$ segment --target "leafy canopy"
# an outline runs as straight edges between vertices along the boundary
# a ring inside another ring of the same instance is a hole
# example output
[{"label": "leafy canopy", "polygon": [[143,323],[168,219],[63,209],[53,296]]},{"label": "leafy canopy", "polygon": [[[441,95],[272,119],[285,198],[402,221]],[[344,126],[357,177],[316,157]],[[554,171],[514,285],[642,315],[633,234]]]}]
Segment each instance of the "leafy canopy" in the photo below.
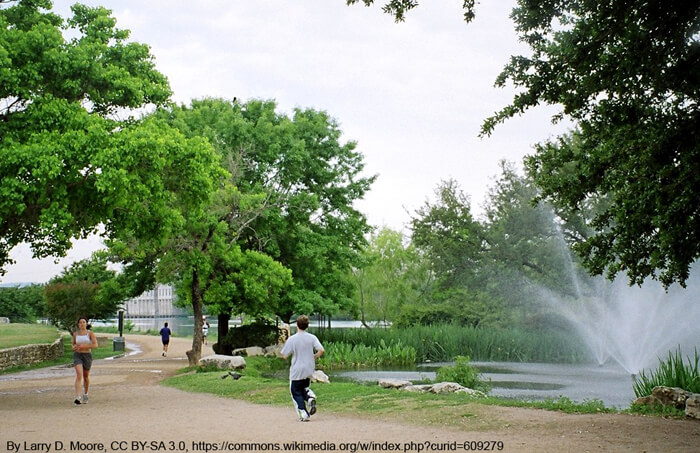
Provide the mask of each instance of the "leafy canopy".
[{"label": "leafy canopy", "polygon": [[[619,272],[626,272],[631,282],[640,283],[647,277],[658,278],[666,287],[676,282],[684,285],[691,264],[700,257],[700,108],[700,3],[638,0],[601,2],[596,0],[519,0],[511,15],[520,39],[530,47],[530,54],[511,57],[495,84],[502,87],[511,82],[519,91],[512,102],[484,121],[480,135],[489,135],[498,124],[542,103],[562,106],[562,110],[552,120],[570,117],[579,129],[571,135],[541,145],[526,161],[527,168],[542,192],[541,198],[548,200],[562,213],[584,210],[597,213],[589,225],[596,231],[574,247],[593,274],[606,273],[611,279]],[[418,1],[391,0],[383,10],[402,22],[405,12],[419,5]],[[474,2],[464,1],[465,19],[470,22],[474,14]],[[591,204],[602,203],[591,211]],[[362,0],[366,6],[374,0]]]},{"label": "leafy canopy", "polygon": [[0,269],[10,262],[9,251],[20,242],[29,242],[36,257],[61,256],[71,247],[71,239],[96,232],[101,224],[107,237],[115,237],[125,232],[133,236],[149,237],[156,242],[180,227],[185,219],[171,202],[174,193],[184,191],[179,208],[198,209],[197,205],[207,200],[212,189],[213,155],[209,144],[198,138],[188,139],[156,119],[137,120],[129,116],[132,109],[166,103],[171,95],[166,78],[156,70],[147,45],[127,42],[128,31],[115,28],[116,21],[105,8],[74,5],[72,18],[65,20],[49,11],[53,4],[46,0],[20,0],[15,4],[0,7],[0,199]]}]

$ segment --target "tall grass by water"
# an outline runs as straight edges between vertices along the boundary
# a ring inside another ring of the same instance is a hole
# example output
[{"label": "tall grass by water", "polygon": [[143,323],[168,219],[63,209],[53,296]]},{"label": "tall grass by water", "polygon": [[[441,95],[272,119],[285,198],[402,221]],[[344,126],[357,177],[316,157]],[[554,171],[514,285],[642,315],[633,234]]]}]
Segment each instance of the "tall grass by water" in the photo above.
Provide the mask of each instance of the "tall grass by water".
[{"label": "tall grass by water", "polygon": [[665,360],[659,360],[659,365],[657,369],[650,371],[648,375],[643,371],[635,378],[633,387],[636,396],[639,397],[651,395],[654,387],[658,386],[677,387],[693,393],[700,393],[700,373],[699,369],[700,357],[696,348],[693,356],[695,358],[687,357],[687,362],[683,360],[682,354],[679,347],[673,354],[669,351],[668,356]]},{"label": "tall grass by water", "polygon": [[329,342],[324,345],[324,354],[319,360],[319,366],[324,369],[343,368],[401,367],[413,366],[416,362],[416,351],[413,347],[404,345],[400,341],[388,344],[381,339],[377,347],[360,344],[351,344],[343,342]]},{"label": "tall grass by water", "polygon": [[341,343],[379,348],[383,341],[385,345],[395,345],[399,344],[415,349],[417,362],[431,361],[436,362],[453,360],[458,356],[468,356],[477,361],[549,362],[554,363],[581,363],[590,359],[587,351],[570,333],[559,331],[531,331],[520,329],[477,328],[454,325],[438,325],[436,326],[417,326],[408,328],[340,329],[311,329],[323,343]]}]

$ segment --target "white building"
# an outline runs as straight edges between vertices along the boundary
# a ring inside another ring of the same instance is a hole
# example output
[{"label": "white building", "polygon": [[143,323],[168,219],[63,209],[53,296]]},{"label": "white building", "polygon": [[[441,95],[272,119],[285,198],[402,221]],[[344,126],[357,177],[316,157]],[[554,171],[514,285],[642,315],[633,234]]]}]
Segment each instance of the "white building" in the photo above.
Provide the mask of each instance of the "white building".
[{"label": "white building", "polygon": [[165,285],[157,284],[155,288],[140,295],[124,302],[125,318],[144,317],[161,317],[186,316],[188,313],[184,310],[175,306],[174,302],[177,298],[173,287],[169,285]]}]

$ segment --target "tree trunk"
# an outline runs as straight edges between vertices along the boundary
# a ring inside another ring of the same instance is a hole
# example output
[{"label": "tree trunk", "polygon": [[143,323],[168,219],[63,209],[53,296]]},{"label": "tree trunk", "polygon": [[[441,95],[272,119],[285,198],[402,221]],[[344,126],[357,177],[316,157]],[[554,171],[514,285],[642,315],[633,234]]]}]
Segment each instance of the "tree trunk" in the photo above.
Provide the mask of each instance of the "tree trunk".
[{"label": "tree trunk", "polygon": [[218,315],[218,341],[221,342],[227,334],[229,330],[229,321],[231,317],[230,313],[222,313]]},{"label": "tree trunk", "polygon": [[203,338],[203,334],[202,330],[203,322],[202,318],[203,314],[203,305],[202,296],[200,292],[200,284],[197,271],[195,270],[192,277],[192,294],[191,292],[192,305],[194,316],[194,327],[192,349],[186,352],[188,358],[189,366],[197,366],[201,357]]}]

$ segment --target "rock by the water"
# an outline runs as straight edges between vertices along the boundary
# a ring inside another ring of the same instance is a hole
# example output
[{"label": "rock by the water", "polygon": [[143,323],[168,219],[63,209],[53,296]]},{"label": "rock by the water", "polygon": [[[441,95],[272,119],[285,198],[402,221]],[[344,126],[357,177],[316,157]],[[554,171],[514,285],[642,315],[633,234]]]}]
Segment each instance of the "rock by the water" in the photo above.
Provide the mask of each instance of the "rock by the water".
[{"label": "rock by the water", "polygon": [[322,370],[315,370],[311,378],[311,382],[326,383],[330,383],[329,378]]},{"label": "rock by the water", "polygon": [[381,379],[377,381],[379,386],[386,388],[401,388],[413,385],[409,380],[387,379]]},{"label": "rock by the water", "polygon": [[240,356],[232,356],[215,354],[209,356],[203,357],[199,360],[200,365],[214,365],[219,369],[226,370],[230,370],[243,369],[247,366],[244,358]]}]

